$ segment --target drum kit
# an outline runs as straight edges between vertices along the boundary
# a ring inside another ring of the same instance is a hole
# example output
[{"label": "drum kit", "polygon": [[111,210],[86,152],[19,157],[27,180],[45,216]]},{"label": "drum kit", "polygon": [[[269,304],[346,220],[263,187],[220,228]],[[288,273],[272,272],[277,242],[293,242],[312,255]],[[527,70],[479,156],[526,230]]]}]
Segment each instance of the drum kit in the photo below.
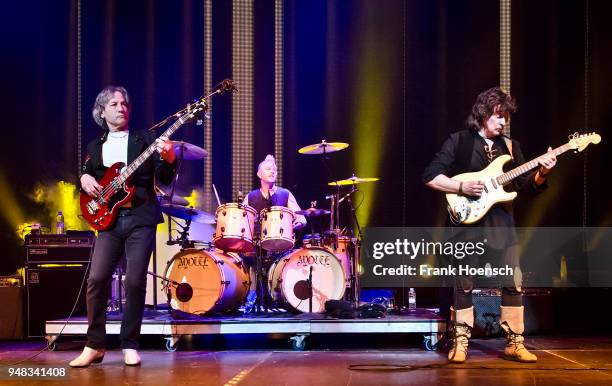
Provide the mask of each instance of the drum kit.
[{"label": "drum kit", "polygon": [[[327,197],[330,201],[330,210],[316,208],[316,201],[311,202],[311,208],[294,212],[287,207],[275,206],[267,207],[259,213],[240,199],[236,202],[221,204],[217,195],[218,206],[214,215],[189,207],[186,200],[164,192],[159,190],[162,212],[166,214],[170,226],[174,217],[184,220],[184,225],[174,222],[181,227],[178,238],[172,239],[170,228],[167,245],[178,244],[182,249],[169,260],[162,275],[149,271],[152,276],[160,278],[171,310],[189,314],[210,314],[234,312],[244,305],[246,312],[282,309],[293,312],[325,312],[325,301],[343,299],[357,303],[359,299],[358,263],[361,234],[350,196],[357,191],[356,185],[379,180],[375,178],[360,178],[354,175],[347,179],[330,182],[336,191]],[[327,154],[348,148],[348,143],[323,142],[298,149],[301,155],[323,155],[323,163]],[[358,232],[356,238],[349,232],[340,230],[339,205],[345,201],[350,205]],[[211,242],[189,240],[189,227],[192,222],[204,224],[216,224]],[[178,156],[183,160],[203,159],[207,153],[204,149],[185,142],[175,142]],[[304,235],[301,247],[295,248],[296,240],[293,226],[297,214],[305,216],[310,224],[310,233]],[[330,218],[330,229],[318,233],[314,226],[315,218]],[[247,297],[255,289],[256,299],[247,310]],[[348,191],[340,190],[349,187]]]}]

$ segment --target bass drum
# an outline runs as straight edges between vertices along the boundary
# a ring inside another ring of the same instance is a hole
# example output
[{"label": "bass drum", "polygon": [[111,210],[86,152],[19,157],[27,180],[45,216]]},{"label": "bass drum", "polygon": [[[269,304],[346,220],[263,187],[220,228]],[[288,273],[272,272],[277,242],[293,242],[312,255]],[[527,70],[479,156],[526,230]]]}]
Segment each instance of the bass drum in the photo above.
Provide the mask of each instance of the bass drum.
[{"label": "bass drum", "polygon": [[189,300],[181,301],[176,293],[176,285],[169,284],[167,293],[171,309],[193,314],[228,312],[236,310],[243,304],[248,292],[250,285],[249,275],[238,255],[233,253],[225,254],[219,251],[208,251],[196,249],[186,249],[176,254],[168,263],[164,275],[167,279],[180,283],[187,283],[193,288],[193,294]]},{"label": "bass drum", "polygon": [[268,272],[268,289],[272,298],[291,311],[309,312],[309,297],[308,282],[311,266],[312,268],[312,312],[325,312],[325,301],[330,300],[340,300],[344,296],[346,279],[343,268],[336,256],[326,249],[321,247],[311,247],[291,251],[273,263]]}]

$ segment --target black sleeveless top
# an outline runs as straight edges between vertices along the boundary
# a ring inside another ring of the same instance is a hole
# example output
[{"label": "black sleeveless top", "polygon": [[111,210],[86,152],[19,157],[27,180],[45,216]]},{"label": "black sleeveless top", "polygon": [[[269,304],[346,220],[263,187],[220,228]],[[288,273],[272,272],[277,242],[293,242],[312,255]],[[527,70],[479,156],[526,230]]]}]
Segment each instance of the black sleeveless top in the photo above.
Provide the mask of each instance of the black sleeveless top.
[{"label": "black sleeveless top", "polygon": [[289,195],[290,195],[289,190],[279,187],[278,186],[276,191],[268,200],[263,196],[260,189],[252,190],[248,195],[248,205],[252,207],[256,210],[258,214],[265,208],[273,206],[278,206],[287,207],[288,203]]}]

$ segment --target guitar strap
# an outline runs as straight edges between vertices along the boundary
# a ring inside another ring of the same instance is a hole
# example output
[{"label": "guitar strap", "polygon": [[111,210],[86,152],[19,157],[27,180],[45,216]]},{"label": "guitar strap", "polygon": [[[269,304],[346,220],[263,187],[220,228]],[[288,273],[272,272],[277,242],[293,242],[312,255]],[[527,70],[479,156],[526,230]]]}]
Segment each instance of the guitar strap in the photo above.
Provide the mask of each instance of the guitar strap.
[{"label": "guitar strap", "polygon": [[512,145],[512,140],[509,138],[505,136],[503,136],[504,141],[509,151],[511,157],[514,159]]},{"label": "guitar strap", "polygon": [[462,173],[468,171],[470,164],[475,144],[474,135],[470,130],[464,130],[459,132],[458,141],[456,152],[456,158],[454,170],[452,171],[452,175]]},{"label": "guitar strap", "polygon": [[[474,134],[469,130],[464,130],[459,132],[456,153],[455,167],[451,174],[456,174],[465,172],[469,170],[472,155],[476,142]],[[509,152],[510,156],[514,159],[512,141],[509,137],[503,136],[504,142]]]}]

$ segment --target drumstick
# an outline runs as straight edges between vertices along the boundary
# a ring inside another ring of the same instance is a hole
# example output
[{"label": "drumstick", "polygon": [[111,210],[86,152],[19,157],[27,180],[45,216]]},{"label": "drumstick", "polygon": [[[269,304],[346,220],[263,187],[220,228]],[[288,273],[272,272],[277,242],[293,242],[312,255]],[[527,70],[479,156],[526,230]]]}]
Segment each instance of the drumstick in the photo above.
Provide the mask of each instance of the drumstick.
[{"label": "drumstick", "polygon": [[220,206],[221,205],[218,193],[214,184],[213,182],[212,187],[213,189],[216,197],[217,203],[218,201],[218,206]]}]

